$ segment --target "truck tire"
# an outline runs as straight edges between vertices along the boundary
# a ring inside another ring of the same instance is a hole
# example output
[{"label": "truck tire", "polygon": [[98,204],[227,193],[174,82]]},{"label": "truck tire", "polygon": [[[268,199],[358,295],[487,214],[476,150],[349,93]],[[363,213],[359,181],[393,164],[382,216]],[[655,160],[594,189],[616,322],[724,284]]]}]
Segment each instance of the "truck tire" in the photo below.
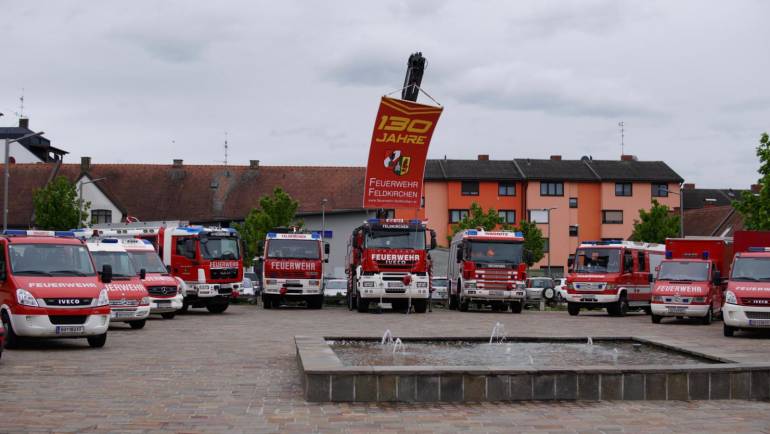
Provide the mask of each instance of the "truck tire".
[{"label": "truck tire", "polygon": [[319,295],[321,296],[315,296],[311,298],[307,301],[307,307],[310,309],[319,310],[317,309],[322,309],[323,305],[323,295]]},{"label": "truck tire", "polygon": [[414,308],[415,313],[425,313],[427,310],[427,304],[426,300],[413,300],[412,305]]},{"label": "truck tire", "polygon": [[521,313],[523,309],[523,303],[520,301],[513,301],[510,306],[511,308],[512,313],[517,314],[521,314]]},{"label": "truck tire", "polygon": [[105,345],[107,337],[107,333],[105,333],[100,335],[87,337],[87,340],[90,347],[95,348],[101,348]]},{"label": "truck tire", "polygon": [[567,309],[570,316],[575,316],[579,315],[580,309],[579,305],[575,304],[577,303],[568,302],[567,305]]},{"label": "truck tire", "polygon": [[176,312],[165,312],[167,313],[162,313],[161,316],[164,319],[174,319]]},{"label": "truck tire", "polygon": [[713,309],[714,308],[710,307],[706,314],[701,320],[701,324],[705,325],[709,325],[712,323],[713,317]]},{"label": "truck tire", "polygon": [[651,306],[644,306],[646,307],[642,307],[642,311],[647,315],[651,315],[652,313],[652,311]]},{"label": "truck tire", "polygon": [[463,312],[467,312],[469,309],[469,304],[470,304],[468,300],[461,300],[459,303],[459,311]]},{"label": "truck tire", "polygon": [[189,304],[185,301],[183,301],[183,304],[181,309],[180,310],[181,313],[185,313],[187,312],[189,308]]},{"label": "truck tire", "polygon": [[268,295],[263,293],[262,298],[263,309],[272,309],[272,300],[270,296]]},{"label": "truck tire", "polygon": [[656,324],[660,324],[662,319],[662,316],[651,314],[651,319],[652,323]]},{"label": "truck tire", "polygon": [[724,324],[723,327],[723,335],[726,337],[733,337],[736,330],[735,328]]},{"label": "truck tire", "polygon": [[5,347],[11,349],[18,348],[18,347],[22,340],[15,332],[11,324],[8,314],[4,311],[2,314],[2,320],[3,326],[5,330]]},{"label": "truck tire", "polygon": [[129,321],[128,323],[132,329],[143,329],[146,324],[146,319],[142,319],[144,320]]},{"label": "truck tire", "polygon": [[227,303],[217,303],[215,304],[209,304],[205,307],[210,313],[219,314],[223,313],[228,308],[229,304]]},{"label": "truck tire", "polygon": [[347,298],[348,309],[352,312],[355,308],[356,310],[356,305],[357,299],[353,297],[351,291],[348,291]]},{"label": "truck tire", "polygon": [[356,307],[358,312],[360,313],[364,313],[368,312],[369,308],[369,301],[367,300],[361,299],[359,295],[358,297],[356,297]]},{"label": "truck tire", "polygon": [[607,311],[610,316],[621,317],[625,316],[628,310],[628,304],[625,293],[620,295],[620,296],[618,301],[608,307]]},{"label": "truck tire", "polygon": [[449,297],[448,304],[448,309],[451,310],[457,310],[458,308],[458,304],[456,296],[449,294],[448,299]]}]

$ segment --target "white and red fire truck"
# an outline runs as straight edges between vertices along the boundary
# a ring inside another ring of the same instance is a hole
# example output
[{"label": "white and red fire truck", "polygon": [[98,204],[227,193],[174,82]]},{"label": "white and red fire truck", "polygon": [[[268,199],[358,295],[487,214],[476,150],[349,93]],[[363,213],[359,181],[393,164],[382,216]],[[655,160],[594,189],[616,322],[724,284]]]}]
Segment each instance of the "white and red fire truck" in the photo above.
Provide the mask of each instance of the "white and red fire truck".
[{"label": "white and red fire truck", "polygon": [[18,345],[21,340],[31,338],[86,338],[91,347],[101,347],[105,344],[110,318],[108,291],[105,286],[111,283],[111,269],[103,267],[101,275],[97,272],[90,254],[82,241],[75,238],[73,232],[7,230],[0,238],[0,314],[5,332],[6,347],[12,348]]},{"label": "white and red fire truck", "polygon": [[183,297],[182,312],[191,307],[197,308],[204,307],[213,313],[222,313],[228,308],[233,292],[240,289],[243,279],[242,249],[239,235],[234,229],[191,225],[180,221],[144,222],[117,223],[94,225],[100,236],[147,239],[156,247],[164,264],[169,267],[171,275],[179,278]]},{"label": "white and red fire truck", "polygon": [[610,316],[624,316],[630,308],[644,310],[650,312],[651,293],[654,271],[663,259],[666,246],[659,244],[614,240],[607,241],[585,241],[579,245],[574,256],[571,260],[570,271],[567,281],[567,293],[568,313],[573,316],[579,314],[581,308],[606,308]]},{"label": "white and red fire truck", "polygon": [[666,239],[665,259],[660,263],[655,284],[653,285],[651,305],[652,313],[651,318],[653,323],[660,323],[663,317],[679,317],[700,318],[703,324],[710,324],[714,318],[722,314],[724,284],[723,278],[729,275],[729,269],[733,253],[732,238],[704,237],[689,237]]},{"label": "white and red fire truck", "polygon": [[770,329],[770,231],[736,231],[734,235],[734,242],[735,254],[725,294],[725,303],[723,307],[724,335],[728,337],[733,336],[736,330],[757,329]]},{"label": "white and red fire truck", "polygon": [[327,260],[323,256],[329,253],[329,244],[323,244],[319,233],[307,233],[276,230],[267,234],[264,249],[264,255],[260,259],[263,263],[263,280],[264,284],[262,294],[263,308],[268,309],[275,308],[284,302],[305,302],[307,307],[313,309],[322,309],[324,297],[322,285],[323,279],[323,265]]},{"label": "white and red fire truck", "polygon": [[118,238],[119,242],[126,250],[133,261],[136,269],[143,275],[142,282],[149,293],[151,310],[151,314],[159,314],[165,319],[173,319],[177,311],[181,309],[183,304],[183,297],[179,289],[180,281],[176,278],[171,276],[167,268],[163,263],[151,242],[147,239],[125,238]]},{"label": "white and red fire truck", "polygon": [[132,260],[124,247],[114,238],[90,238],[85,242],[98,269],[108,266],[112,271],[112,281],[106,285],[111,311],[110,318],[111,322],[127,322],[133,330],[143,328],[150,313],[150,301],[148,292],[142,282],[145,276],[136,269]]},{"label": "white and red fire truck", "polygon": [[471,229],[456,233],[450,245],[448,271],[449,308],[466,312],[471,304],[479,306],[489,305],[494,311],[505,311],[510,307],[512,312],[521,313],[525,296],[526,265],[523,261],[524,234],[510,231],[488,231]]},{"label": "white and red fire truck", "polygon": [[390,303],[395,310],[406,310],[413,306],[416,313],[425,313],[430,289],[430,265],[427,253],[428,248],[436,248],[435,231],[430,231],[431,239],[430,244],[426,243],[426,224],[419,220],[389,219],[369,219],[353,231],[348,244],[347,264],[348,288],[347,298],[349,310],[356,309],[360,312],[367,312],[371,302]]}]

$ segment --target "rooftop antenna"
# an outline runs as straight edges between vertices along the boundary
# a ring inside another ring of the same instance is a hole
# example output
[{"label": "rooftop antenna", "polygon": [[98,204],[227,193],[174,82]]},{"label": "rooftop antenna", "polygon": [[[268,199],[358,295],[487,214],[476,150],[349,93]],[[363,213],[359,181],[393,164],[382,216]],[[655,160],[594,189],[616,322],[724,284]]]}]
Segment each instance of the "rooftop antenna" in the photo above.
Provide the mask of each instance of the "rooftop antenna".
[{"label": "rooftop antenna", "polygon": [[227,166],[228,164],[228,139],[227,141],[228,134],[226,130],[224,133],[225,140],[224,138],[224,165]]},{"label": "rooftop antenna", "polygon": [[620,126],[621,138],[621,156],[624,155],[624,122],[622,121],[618,123],[619,128]]},{"label": "rooftop antenna", "polygon": [[17,117],[22,118],[24,117],[24,88],[22,88],[21,96],[19,97],[20,103],[20,107],[19,112],[16,113]]}]

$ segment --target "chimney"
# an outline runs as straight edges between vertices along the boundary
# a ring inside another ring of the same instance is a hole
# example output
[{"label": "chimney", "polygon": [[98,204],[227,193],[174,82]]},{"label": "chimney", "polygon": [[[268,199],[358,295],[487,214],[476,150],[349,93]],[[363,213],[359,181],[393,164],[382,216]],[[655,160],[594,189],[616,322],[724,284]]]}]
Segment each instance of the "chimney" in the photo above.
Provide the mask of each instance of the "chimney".
[{"label": "chimney", "polygon": [[171,167],[177,168],[181,168],[183,165],[183,160],[181,159],[173,159],[173,166]]},{"label": "chimney", "polygon": [[489,161],[489,155],[487,154],[479,154],[477,158],[479,162],[480,161]]},{"label": "chimney", "polygon": [[638,161],[638,159],[636,156],[632,155],[627,155],[623,154],[625,155],[621,155],[621,161]]},{"label": "chimney", "polygon": [[695,184],[693,183],[684,183],[682,187],[683,190],[694,190],[695,188]]},{"label": "chimney", "polygon": [[751,189],[751,193],[756,194],[760,193],[762,186],[759,184],[752,184],[750,188]]},{"label": "chimney", "polygon": [[250,164],[249,165],[250,169],[251,169],[255,170],[259,168],[260,160],[250,160]]},{"label": "chimney", "polygon": [[22,128],[29,129],[29,119],[27,118],[22,118],[19,118],[19,127]]},{"label": "chimney", "polygon": [[85,173],[89,171],[91,167],[91,157],[86,156],[82,156],[84,157],[81,157],[81,164],[80,162],[81,173]]},{"label": "chimney", "polygon": [[551,155],[550,158],[550,160],[556,161],[560,161],[562,160],[562,156],[560,155]]}]

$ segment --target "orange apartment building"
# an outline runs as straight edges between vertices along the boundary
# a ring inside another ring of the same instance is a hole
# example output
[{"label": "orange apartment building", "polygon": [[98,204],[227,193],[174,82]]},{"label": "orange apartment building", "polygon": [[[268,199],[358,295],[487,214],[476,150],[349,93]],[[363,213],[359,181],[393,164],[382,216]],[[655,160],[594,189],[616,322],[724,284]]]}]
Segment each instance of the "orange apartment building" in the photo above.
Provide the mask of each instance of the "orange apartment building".
[{"label": "orange apartment building", "polygon": [[553,275],[561,275],[566,268],[568,259],[582,240],[626,239],[631,235],[633,224],[641,209],[650,209],[653,199],[674,209],[679,209],[682,178],[662,161],[639,161],[631,156],[623,156],[621,160],[563,160],[560,155],[545,159],[489,160],[488,156],[480,155],[477,160],[428,160],[425,173],[424,206],[419,210],[395,209],[396,218],[425,218],[430,228],[436,230],[439,245],[445,246],[453,231],[452,225],[466,216],[472,203],[476,202],[485,210],[493,207],[509,224],[516,225],[523,219],[536,222],[548,240],[546,256],[532,268],[546,271],[549,256]]}]

